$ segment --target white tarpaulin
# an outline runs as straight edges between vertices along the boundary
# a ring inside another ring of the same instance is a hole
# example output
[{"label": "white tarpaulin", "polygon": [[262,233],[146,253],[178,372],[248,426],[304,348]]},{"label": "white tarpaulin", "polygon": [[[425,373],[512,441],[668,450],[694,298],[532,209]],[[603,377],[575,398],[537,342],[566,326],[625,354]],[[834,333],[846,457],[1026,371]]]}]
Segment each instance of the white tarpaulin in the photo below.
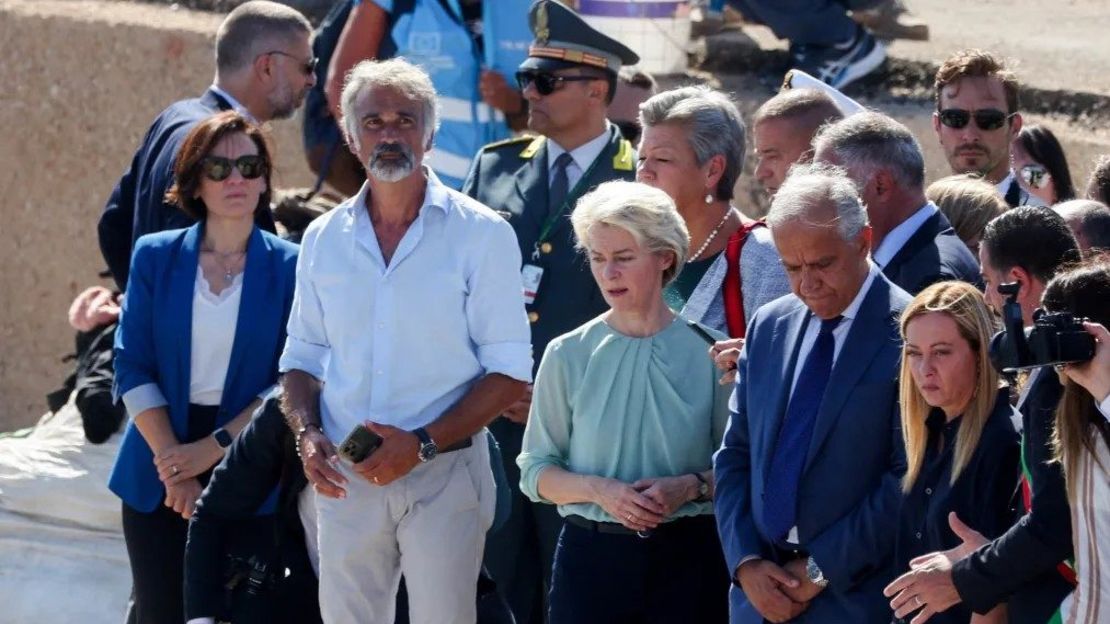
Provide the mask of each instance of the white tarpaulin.
[{"label": "white tarpaulin", "polygon": [[0,436],[0,624],[43,623],[121,624],[124,618],[131,583],[129,567],[120,525],[120,500],[106,488],[107,479],[118,448],[119,433],[102,445],[94,445],[85,440],[79,414],[71,401],[56,414],[46,416],[28,432]]}]

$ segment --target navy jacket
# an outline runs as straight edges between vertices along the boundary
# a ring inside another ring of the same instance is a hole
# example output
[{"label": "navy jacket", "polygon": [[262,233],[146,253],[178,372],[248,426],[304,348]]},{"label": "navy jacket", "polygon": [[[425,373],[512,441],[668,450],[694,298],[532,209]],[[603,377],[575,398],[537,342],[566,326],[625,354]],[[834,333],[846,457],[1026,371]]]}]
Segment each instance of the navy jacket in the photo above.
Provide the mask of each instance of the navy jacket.
[{"label": "navy jacket", "polygon": [[[893,578],[892,561],[901,493],[900,484],[906,461],[900,429],[897,377],[901,351],[897,321],[910,296],[880,276],[875,276],[834,364],[799,484],[797,524],[800,549],[810,553],[830,583],[794,622],[818,624],[852,624],[889,621],[890,611],[881,589]],[[789,398],[803,334],[813,315],[795,295],[787,295],[760,308],[752,319],[738,365],[737,385],[730,403],[731,416],[721,448],[714,458],[716,488],[714,509],[730,575],[750,555],[781,563],[763,526],[764,483]],[[763,624],[763,619],[736,585],[729,594],[732,624]]]},{"label": "navy jacket", "polygon": [[[192,306],[203,223],[181,230],[166,231],[145,236],[137,242],[115,344],[115,394],[117,398],[138,387],[154,383],[165,398],[171,427],[179,440],[184,439],[188,430]],[[287,321],[295,286],[296,246],[255,228],[249,240],[237,324],[223,396],[216,420],[217,428],[229,421],[278,380],[278,359],[285,343]],[[151,512],[164,500],[165,491],[152,462],[152,451],[132,420],[127,425],[109,482],[109,488],[136,511]]]},{"label": "navy jacket", "polygon": [[958,280],[970,283],[983,290],[978,261],[958,236],[945,216],[938,210],[916,231],[883,269],[884,276],[910,294],[915,295],[934,283],[949,280]]},{"label": "navy jacket", "polygon": [[[107,202],[98,224],[98,234],[101,251],[119,289],[124,290],[127,284],[130,258],[135,241],[144,234],[191,226],[195,221],[174,206],[165,202],[164,196],[174,182],[173,169],[179,149],[186,136],[198,122],[218,112],[231,109],[231,104],[210,88],[201,97],[177,101],[161,112],[149,128],[129,167],[117,184]],[[268,232],[276,232],[272,217],[267,211],[258,217],[258,225]]]}]

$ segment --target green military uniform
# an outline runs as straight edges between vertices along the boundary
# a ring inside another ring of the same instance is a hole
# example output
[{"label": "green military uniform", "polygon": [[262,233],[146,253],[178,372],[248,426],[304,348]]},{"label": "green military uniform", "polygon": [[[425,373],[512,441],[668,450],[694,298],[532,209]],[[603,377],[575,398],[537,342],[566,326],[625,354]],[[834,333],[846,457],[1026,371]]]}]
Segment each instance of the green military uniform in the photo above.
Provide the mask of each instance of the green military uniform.
[{"label": "green military uniform", "polygon": [[[524,263],[542,268],[543,274],[533,302],[526,307],[532,330],[533,357],[537,368],[548,342],[603,313],[608,308],[591,274],[586,257],[575,249],[575,239],[569,216],[577,199],[605,181],[634,179],[636,158],[633,148],[614,125],[607,124],[608,142],[591,165],[581,163],[582,177],[570,188],[562,207],[549,207],[550,175],[547,137],[525,137],[487,145],[475,158],[462,191],[505,216],[516,231]],[[542,624],[545,614],[542,608],[553,560],[555,545],[562,523],[555,506],[531,503],[519,492],[519,469],[514,461],[520,452],[524,426],[500,417],[489,426],[500,445],[508,481],[513,485],[512,513],[503,526],[487,537],[485,564],[514,612],[517,624]],[[620,43],[593,29],[569,8],[553,0],[539,0],[530,9],[530,22],[535,39],[520,70],[532,72],[551,72],[578,67],[591,67],[615,76],[621,64],[636,64],[638,56]]]}]

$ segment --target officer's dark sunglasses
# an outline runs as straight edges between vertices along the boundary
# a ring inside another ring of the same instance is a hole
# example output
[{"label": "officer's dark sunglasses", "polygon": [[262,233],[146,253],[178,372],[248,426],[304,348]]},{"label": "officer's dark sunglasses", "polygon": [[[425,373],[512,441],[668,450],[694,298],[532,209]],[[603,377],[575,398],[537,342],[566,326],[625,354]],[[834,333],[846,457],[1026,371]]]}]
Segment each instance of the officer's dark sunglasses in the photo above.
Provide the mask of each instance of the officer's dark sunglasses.
[{"label": "officer's dark sunglasses", "polygon": [[940,121],[944,126],[954,129],[961,129],[968,125],[969,121],[974,118],[976,126],[981,130],[986,131],[996,130],[1002,127],[1009,119],[1013,117],[1014,113],[1007,114],[1003,111],[995,109],[982,109],[973,111],[952,108],[939,111],[938,116]]},{"label": "officer's dark sunglasses", "polygon": [[233,160],[225,157],[213,156],[206,157],[201,164],[202,172],[204,176],[213,181],[218,182],[225,180],[230,177],[233,169],[237,169],[244,179],[256,179],[265,174],[266,164],[262,157],[258,155],[245,155]]},{"label": "officer's dark sunglasses", "polygon": [[524,71],[520,71],[516,73],[516,80],[522,92],[530,85],[534,85],[538,93],[545,96],[549,95],[555,91],[558,85],[567,82],[591,81],[604,79],[594,76],[562,76],[546,72]]},{"label": "officer's dark sunglasses", "polygon": [[266,54],[275,54],[288,57],[302,63],[300,68],[303,74],[307,76],[313,74],[318,62],[318,58],[314,57],[307,61],[303,61],[298,57],[292,54],[277,50],[274,50],[263,53]]}]

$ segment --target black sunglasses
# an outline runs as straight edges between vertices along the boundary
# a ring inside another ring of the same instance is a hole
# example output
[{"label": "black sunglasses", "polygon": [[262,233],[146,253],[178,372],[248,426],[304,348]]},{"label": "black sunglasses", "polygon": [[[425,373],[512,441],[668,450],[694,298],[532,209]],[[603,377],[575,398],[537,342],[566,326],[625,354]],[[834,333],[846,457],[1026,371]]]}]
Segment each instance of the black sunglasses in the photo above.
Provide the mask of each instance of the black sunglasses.
[{"label": "black sunglasses", "polygon": [[[318,62],[318,58],[314,57],[306,61],[301,61],[302,64],[300,69],[305,76],[313,74]],[[298,61],[302,60],[298,56],[277,50],[274,50],[263,53],[266,54],[275,54],[288,57]]]},{"label": "black sunglasses", "polygon": [[1037,164],[1027,164],[1021,168],[1020,173],[1023,179],[1028,186],[1039,189],[1045,188],[1051,180],[1051,174],[1043,165]]},{"label": "black sunglasses", "polygon": [[945,126],[954,129],[963,129],[973,117],[976,125],[982,131],[991,131],[1001,128],[1007,121],[1013,117],[1014,113],[1008,113],[995,109],[981,109],[973,111],[962,109],[945,109],[938,112],[939,121]]},{"label": "black sunglasses", "polygon": [[244,179],[256,179],[264,175],[267,167],[265,162],[260,155],[245,155],[233,160],[225,157],[215,156],[206,157],[201,164],[203,174],[209,179],[216,182],[220,182],[230,177],[233,169],[237,169]]},{"label": "black sunglasses", "polygon": [[592,76],[562,76],[544,72],[521,71],[516,73],[516,79],[521,91],[524,91],[530,85],[534,84],[538,93],[545,96],[549,95],[555,91],[558,85],[567,82],[582,82],[598,80],[603,80],[603,78]]}]

